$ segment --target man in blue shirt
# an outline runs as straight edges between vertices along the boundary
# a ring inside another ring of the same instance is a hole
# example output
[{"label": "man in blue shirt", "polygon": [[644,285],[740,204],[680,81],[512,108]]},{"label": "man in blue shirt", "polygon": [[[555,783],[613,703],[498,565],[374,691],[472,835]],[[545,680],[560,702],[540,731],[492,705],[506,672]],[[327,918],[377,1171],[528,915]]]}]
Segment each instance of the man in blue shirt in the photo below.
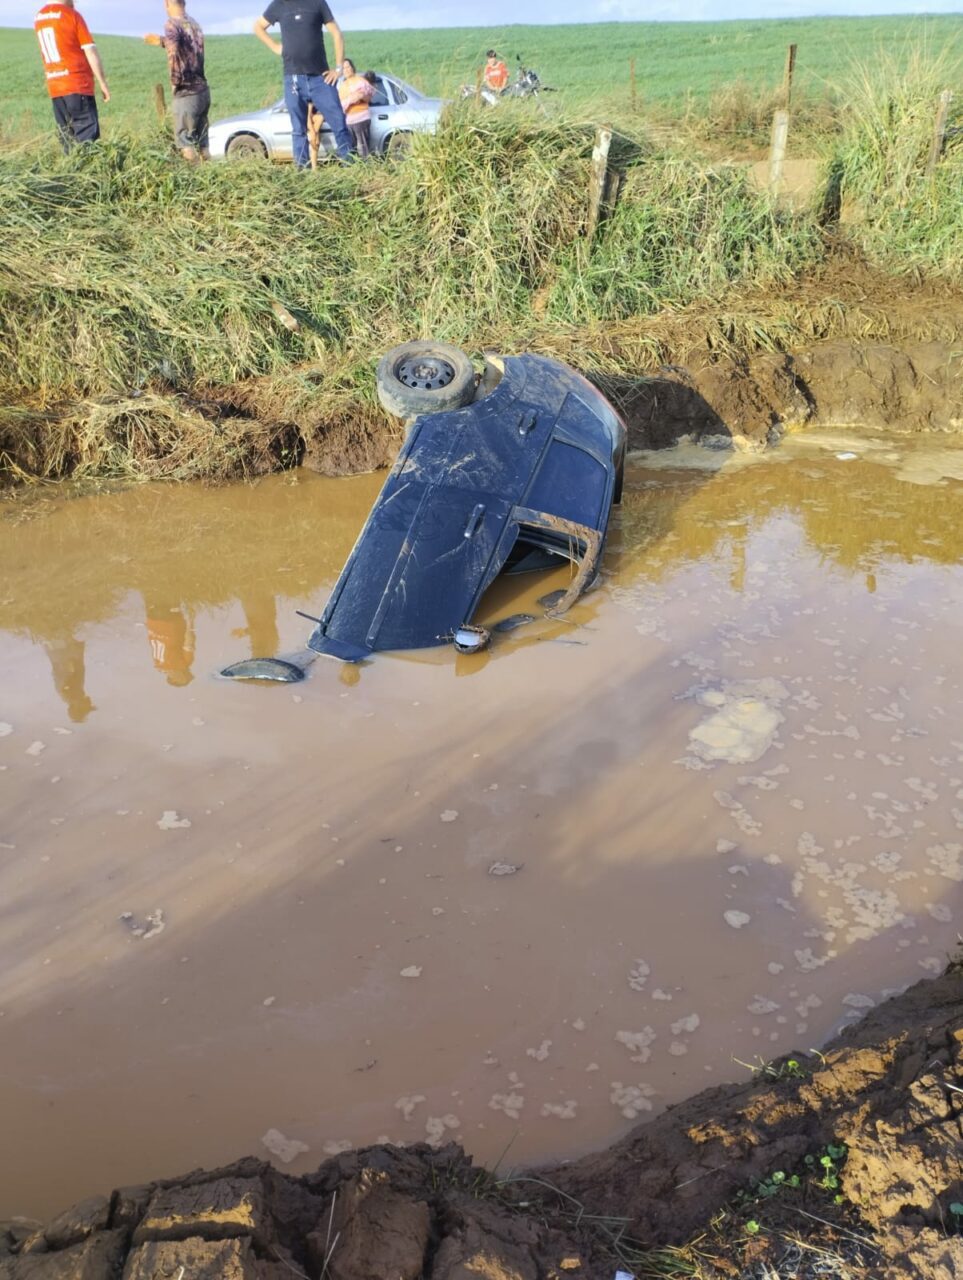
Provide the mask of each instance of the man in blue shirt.
[{"label": "man in blue shirt", "polygon": [[[272,0],[263,14],[254,24],[254,34],[274,53],[282,57],[284,74],[284,98],[292,123],[293,159],[298,168],[306,168],[309,161],[307,134],[307,114],[309,103],[321,114],[333,131],[339,157],[345,160],[351,156],[351,141],[336,86],[342,70],[343,52],[343,36],[325,0]],[[336,67],[329,69],[324,40],[325,27],[332,35]],[[273,24],[279,24],[281,39],[280,44],[267,33]]]}]

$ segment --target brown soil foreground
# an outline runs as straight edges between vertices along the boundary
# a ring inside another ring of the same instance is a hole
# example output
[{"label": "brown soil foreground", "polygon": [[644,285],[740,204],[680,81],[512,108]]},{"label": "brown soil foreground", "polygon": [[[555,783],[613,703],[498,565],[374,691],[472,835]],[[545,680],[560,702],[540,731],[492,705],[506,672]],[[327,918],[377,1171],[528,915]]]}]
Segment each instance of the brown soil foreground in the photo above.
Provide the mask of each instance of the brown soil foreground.
[{"label": "brown soil foreground", "polygon": [[[22,1220],[0,1223],[0,1278],[10,1280],[145,1280],[149,1277],[281,1280],[290,1274],[335,1280],[551,1280],[567,1276],[611,1280],[619,1264],[637,1275],[772,1276],[790,1240],[798,1262],[778,1276],[870,1276],[883,1280],[948,1280],[963,1274],[961,1119],[963,1115],[963,973],[956,963],[939,979],[924,981],[875,1009],[817,1054],[768,1063],[746,1084],[711,1088],[640,1126],[608,1150],[559,1167],[501,1178],[476,1170],[458,1146],[371,1147],[337,1156],[308,1176],[287,1176],[258,1159],[92,1197],[43,1225]],[[818,1189],[812,1167],[826,1176],[821,1158],[828,1148],[839,1186]]]}]

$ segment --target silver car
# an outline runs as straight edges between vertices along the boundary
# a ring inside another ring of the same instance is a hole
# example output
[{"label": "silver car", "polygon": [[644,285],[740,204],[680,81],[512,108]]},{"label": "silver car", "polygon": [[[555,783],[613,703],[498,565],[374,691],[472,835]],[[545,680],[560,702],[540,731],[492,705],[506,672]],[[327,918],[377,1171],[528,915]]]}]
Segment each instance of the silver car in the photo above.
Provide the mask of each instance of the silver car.
[{"label": "silver car", "polygon": [[[377,73],[371,105],[370,145],[373,153],[382,154],[404,148],[413,132],[434,132],[445,103],[441,99],[425,97],[411,86],[395,77]],[[292,161],[292,124],[283,98],[268,108],[213,122],[208,133],[211,158],[259,158],[283,161]],[[334,154],[335,144],[330,128],[325,124],[320,137],[321,150]]]}]

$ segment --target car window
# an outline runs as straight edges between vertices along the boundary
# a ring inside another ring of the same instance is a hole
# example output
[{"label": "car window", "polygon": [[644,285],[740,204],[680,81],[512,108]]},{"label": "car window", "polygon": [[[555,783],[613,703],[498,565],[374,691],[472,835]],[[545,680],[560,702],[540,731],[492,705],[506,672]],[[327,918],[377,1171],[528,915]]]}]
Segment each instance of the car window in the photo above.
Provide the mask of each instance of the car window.
[{"label": "car window", "polygon": [[373,89],[373,93],[369,105],[377,107],[389,105],[389,99],[387,89],[388,83],[377,76]]},{"label": "car window", "polygon": [[399,104],[403,104],[407,102],[408,96],[402,87],[396,82],[390,82],[392,91],[394,96],[395,102]]}]

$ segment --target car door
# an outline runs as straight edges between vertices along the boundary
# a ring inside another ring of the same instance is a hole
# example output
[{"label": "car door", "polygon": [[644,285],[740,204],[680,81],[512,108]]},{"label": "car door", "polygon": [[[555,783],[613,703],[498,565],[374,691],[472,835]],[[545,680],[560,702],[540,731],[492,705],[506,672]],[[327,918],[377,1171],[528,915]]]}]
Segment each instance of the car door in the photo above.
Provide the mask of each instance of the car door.
[{"label": "car door", "polygon": [[269,131],[269,144],[273,158],[281,160],[291,160],[293,156],[292,123],[283,98],[270,108],[268,117]]},{"label": "car door", "polygon": [[390,78],[376,73],[376,81],[370,105],[371,116],[370,135],[370,144],[373,151],[380,153],[384,150],[385,141],[394,130],[400,97],[404,101],[404,92],[397,83]]}]

